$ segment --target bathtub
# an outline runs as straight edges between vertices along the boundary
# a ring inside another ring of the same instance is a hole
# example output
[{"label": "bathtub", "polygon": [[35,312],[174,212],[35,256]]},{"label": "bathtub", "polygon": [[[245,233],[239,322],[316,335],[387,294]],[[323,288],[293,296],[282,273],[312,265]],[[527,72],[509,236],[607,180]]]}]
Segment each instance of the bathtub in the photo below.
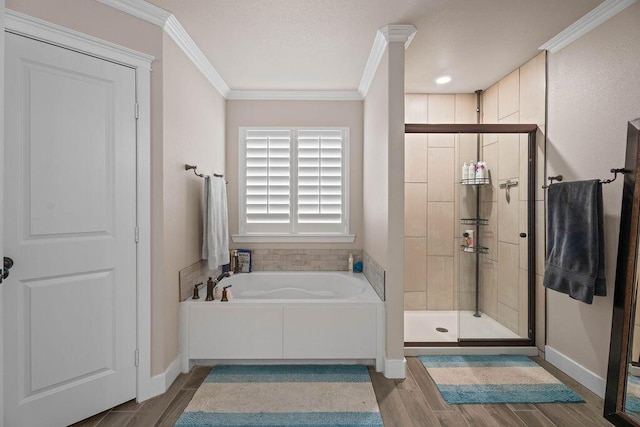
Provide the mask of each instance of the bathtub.
[{"label": "bathtub", "polygon": [[194,364],[229,362],[250,363],[254,361],[281,363],[293,363],[297,361],[312,363],[334,362],[375,364],[377,370],[381,372],[384,349],[384,305],[367,280],[364,275],[344,272],[255,272],[247,274],[238,274],[222,280],[220,286],[231,286],[233,297],[229,302],[196,300],[189,299],[180,303],[180,354],[181,370],[187,373]]}]

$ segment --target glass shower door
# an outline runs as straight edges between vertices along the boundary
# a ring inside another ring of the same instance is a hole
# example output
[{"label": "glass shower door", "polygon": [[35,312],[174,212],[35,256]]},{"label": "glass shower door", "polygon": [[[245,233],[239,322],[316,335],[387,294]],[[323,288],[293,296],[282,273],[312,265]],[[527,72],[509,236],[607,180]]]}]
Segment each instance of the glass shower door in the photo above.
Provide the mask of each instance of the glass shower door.
[{"label": "glass shower door", "polygon": [[527,135],[509,134],[486,134],[479,138],[474,135],[477,160],[473,163],[485,169],[485,178],[470,177],[467,181],[462,179],[459,187],[458,304],[458,336],[460,342],[517,340],[529,337],[529,328],[528,225],[530,210],[527,185],[530,165]]}]

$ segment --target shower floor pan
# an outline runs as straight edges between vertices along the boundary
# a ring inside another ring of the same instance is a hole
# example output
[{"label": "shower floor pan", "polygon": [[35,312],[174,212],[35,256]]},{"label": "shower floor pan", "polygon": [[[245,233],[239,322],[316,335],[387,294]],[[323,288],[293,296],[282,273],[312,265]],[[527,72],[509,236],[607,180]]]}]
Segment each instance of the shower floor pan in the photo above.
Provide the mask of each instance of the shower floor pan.
[{"label": "shower floor pan", "polygon": [[478,318],[473,316],[473,311],[404,311],[404,342],[456,342],[458,338],[479,339],[517,339],[519,336],[484,313]]}]

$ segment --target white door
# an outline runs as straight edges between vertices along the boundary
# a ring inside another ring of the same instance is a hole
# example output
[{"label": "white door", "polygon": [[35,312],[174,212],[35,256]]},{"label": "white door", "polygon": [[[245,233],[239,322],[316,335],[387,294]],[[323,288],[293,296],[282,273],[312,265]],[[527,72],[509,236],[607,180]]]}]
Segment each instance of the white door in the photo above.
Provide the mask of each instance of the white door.
[{"label": "white door", "polygon": [[82,419],[135,397],[136,383],[135,353],[136,345],[136,172],[135,72],[130,68],[17,35],[6,34],[6,71],[4,205],[4,254],[15,261],[9,277],[1,286],[3,294],[4,370],[5,426],[62,426]]}]

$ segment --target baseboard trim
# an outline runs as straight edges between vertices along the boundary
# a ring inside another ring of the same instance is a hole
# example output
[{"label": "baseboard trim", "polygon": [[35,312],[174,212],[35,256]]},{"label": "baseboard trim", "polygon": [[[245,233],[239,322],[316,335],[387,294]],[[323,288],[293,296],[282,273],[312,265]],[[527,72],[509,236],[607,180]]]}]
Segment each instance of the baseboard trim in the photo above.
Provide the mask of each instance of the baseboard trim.
[{"label": "baseboard trim", "polygon": [[600,377],[575,361],[549,346],[545,346],[545,360],[576,380],[577,381],[600,397],[604,399],[606,384],[606,380]]},{"label": "baseboard trim", "polygon": [[383,373],[386,378],[393,379],[402,379],[406,378],[406,360],[404,357],[401,359],[387,359],[385,356],[384,361],[384,369]]},{"label": "baseboard trim", "polygon": [[140,402],[165,393],[173,383],[180,373],[180,363],[181,357],[180,354],[171,363],[164,372],[158,375],[151,377],[147,389],[147,395],[143,396],[138,396],[138,401]]}]

